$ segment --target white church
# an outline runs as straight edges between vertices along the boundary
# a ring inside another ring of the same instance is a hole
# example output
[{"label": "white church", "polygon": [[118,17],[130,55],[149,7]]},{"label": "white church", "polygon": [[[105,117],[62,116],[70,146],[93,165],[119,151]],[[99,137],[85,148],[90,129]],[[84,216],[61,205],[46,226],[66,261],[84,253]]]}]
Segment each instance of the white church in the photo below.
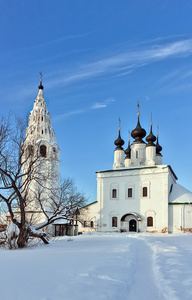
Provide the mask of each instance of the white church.
[{"label": "white church", "polygon": [[[97,171],[97,201],[80,209],[79,224],[79,232],[92,230],[104,232],[156,232],[163,233],[192,231],[192,193],[180,185],[176,183],[177,177],[170,165],[162,165],[162,148],[159,144],[158,136],[154,136],[151,123],[150,133],[146,136],[146,131],[141,127],[140,122],[139,103],[138,105],[138,119],[136,128],[132,130],[131,135],[133,140],[131,145],[129,140],[127,150],[123,150],[124,140],[121,138],[120,127],[118,137],[115,141],[114,160],[112,169]],[[41,79],[37,97],[29,117],[29,125],[26,132],[26,144],[30,152],[37,148],[44,160],[43,166],[41,171],[48,170],[51,175],[46,190],[42,192],[45,198],[51,198],[55,189],[57,192],[59,188],[59,149],[51,123],[51,120],[44,97],[43,92],[42,80]],[[65,235],[64,224],[62,220],[52,225],[52,235]],[[31,193],[37,192],[36,186],[31,186]],[[45,195],[46,191],[52,194],[52,195]],[[142,140],[146,137],[146,141]]]},{"label": "white church", "polygon": [[124,140],[121,138],[120,127],[118,137],[114,143],[116,147],[114,151],[114,161],[112,169],[97,171],[97,201],[85,207],[84,216],[84,226],[79,229],[82,231],[95,230],[103,232],[112,232],[116,231],[123,232],[153,232],[162,233],[185,232],[192,232],[192,193],[177,183],[177,177],[170,165],[162,165],[162,148],[159,143],[159,136],[155,137],[152,131],[152,122],[149,133],[146,137],[146,131],[141,127],[140,123],[139,102],[138,104],[138,119],[136,128],[132,130],[131,135],[133,141],[131,145],[129,138],[127,150],[123,150]]}]

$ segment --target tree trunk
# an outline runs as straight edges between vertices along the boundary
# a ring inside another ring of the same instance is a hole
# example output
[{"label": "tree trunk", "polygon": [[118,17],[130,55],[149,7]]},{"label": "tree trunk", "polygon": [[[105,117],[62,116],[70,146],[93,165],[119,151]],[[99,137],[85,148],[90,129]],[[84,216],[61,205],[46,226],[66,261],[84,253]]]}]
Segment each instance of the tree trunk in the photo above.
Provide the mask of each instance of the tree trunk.
[{"label": "tree trunk", "polygon": [[28,230],[26,228],[22,228],[21,226],[17,242],[18,248],[24,248],[26,245],[28,238]]}]

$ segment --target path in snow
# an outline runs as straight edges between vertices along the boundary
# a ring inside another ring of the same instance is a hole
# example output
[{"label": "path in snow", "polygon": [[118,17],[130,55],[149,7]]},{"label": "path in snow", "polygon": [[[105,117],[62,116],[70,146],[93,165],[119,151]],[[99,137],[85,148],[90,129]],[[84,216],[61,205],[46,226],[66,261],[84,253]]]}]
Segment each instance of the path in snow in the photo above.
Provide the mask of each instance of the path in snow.
[{"label": "path in snow", "polygon": [[153,267],[153,253],[150,247],[146,243],[145,239],[138,239],[138,236],[133,235],[133,238],[129,237],[131,246],[130,247],[132,262],[131,273],[133,274],[129,280],[129,287],[127,295],[127,299],[139,299],[142,294],[142,299],[153,299],[160,300],[164,299],[163,295],[156,284]]},{"label": "path in snow", "polygon": [[0,300],[81,300],[85,299],[98,300],[134,300],[138,299],[147,300],[192,300],[192,235],[174,236],[176,235],[122,234],[116,233],[114,234],[96,234],[74,237],[72,241],[68,241],[68,237],[65,237],[59,241],[49,245],[28,249],[12,251],[0,250],[0,266],[1,270],[0,283]]}]

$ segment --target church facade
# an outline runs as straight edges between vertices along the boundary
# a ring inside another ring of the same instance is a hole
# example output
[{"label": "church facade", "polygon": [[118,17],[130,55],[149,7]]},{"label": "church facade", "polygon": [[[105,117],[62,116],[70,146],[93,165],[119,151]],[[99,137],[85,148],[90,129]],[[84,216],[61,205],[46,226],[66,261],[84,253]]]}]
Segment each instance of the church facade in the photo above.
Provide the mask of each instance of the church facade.
[{"label": "church facade", "polygon": [[[128,148],[124,150],[124,141],[121,137],[121,131],[119,126],[118,138],[115,140],[114,161],[111,169],[96,172],[97,176],[97,201],[86,206],[80,209],[79,224],[79,232],[85,232],[91,230],[106,232],[156,232],[160,233],[192,231],[192,193],[177,183],[177,177],[170,165],[162,165],[162,148],[159,143],[159,137],[154,136],[151,123],[148,136],[140,123],[139,103],[138,102],[137,127],[131,131],[132,143],[128,139]],[[30,203],[29,211],[41,211],[41,209],[35,201],[40,197],[44,210],[48,212],[51,206],[51,201],[57,202],[59,198],[59,149],[51,123],[51,120],[43,93],[42,79],[40,79],[39,91],[32,110],[29,117],[29,125],[26,131],[25,152],[28,156],[40,155],[39,165],[36,166],[36,176],[39,180],[33,180],[29,186],[27,192],[30,199],[34,199]],[[66,220],[58,220],[47,230],[53,235],[65,235]]]},{"label": "church facade", "polygon": [[124,142],[121,136],[120,127],[118,137],[115,141],[114,160],[113,168],[108,170],[101,171],[97,171],[97,201],[87,207],[87,213],[85,216],[84,226],[81,226],[80,230],[87,231],[91,228],[98,231],[115,232],[113,231],[126,232],[156,232],[160,233],[192,231],[192,193],[177,183],[177,177],[172,169],[170,165],[162,165],[162,148],[159,144],[159,136],[155,137],[152,130],[152,122],[150,126],[150,132],[147,136],[145,142],[146,131],[140,126],[139,102],[138,105],[138,119],[136,128],[132,130],[131,135],[133,139],[132,145],[128,140],[128,146],[126,150],[123,149]]}]

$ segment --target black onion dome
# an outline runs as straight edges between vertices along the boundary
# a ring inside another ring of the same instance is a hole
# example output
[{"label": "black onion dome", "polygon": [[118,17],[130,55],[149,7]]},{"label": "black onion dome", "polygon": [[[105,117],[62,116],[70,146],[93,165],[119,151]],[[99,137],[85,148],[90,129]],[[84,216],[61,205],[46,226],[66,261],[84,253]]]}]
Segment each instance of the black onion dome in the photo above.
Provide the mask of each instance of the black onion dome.
[{"label": "black onion dome", "polygon": [[162,149],[162,148],[159,144],[158,137],[157,135],[156,149],[156,155],[161,155],[160,151],[161,153]]},{"label": "black onion dome", "polygon": [[116,145],[116,149],[114,150],[123,150],[122,146],[123,146],[125,142],[124,141],[121,137],[120,132],[120,128],[119,130],[119,134],[117,139],[115,140],[114,144]]},{"label": "black onion dome", "polygon": [[40,80],[40,85],[38,87],[40,91],[40,89],[43,90],[44,88],[42,84],[42,77]]},{"label": "black onion dome", "polygon": [[156,141],[156,137],[153,135],[152,128],[152,122],[151,124],[150,133],[149,134],[146,138],[146,140],[148,143],[146,147],[151,146],[155,146],[154,142]]},{"label": "black onion dome", "polygon": [[131,153],[130,140],[128,142],[128,147],[124,152],[126,155],[125,159],[130,159],[131,157]]},{"label": "black onion dome", "polygon": [[135,140],[134,143],[143,143],[145,142],[141,139],[144,138],[146,135],[146,131],[141,127],[139,119],[139,115],[138,117],[138,122],[136,128],[132,130],[131,135]]}]

